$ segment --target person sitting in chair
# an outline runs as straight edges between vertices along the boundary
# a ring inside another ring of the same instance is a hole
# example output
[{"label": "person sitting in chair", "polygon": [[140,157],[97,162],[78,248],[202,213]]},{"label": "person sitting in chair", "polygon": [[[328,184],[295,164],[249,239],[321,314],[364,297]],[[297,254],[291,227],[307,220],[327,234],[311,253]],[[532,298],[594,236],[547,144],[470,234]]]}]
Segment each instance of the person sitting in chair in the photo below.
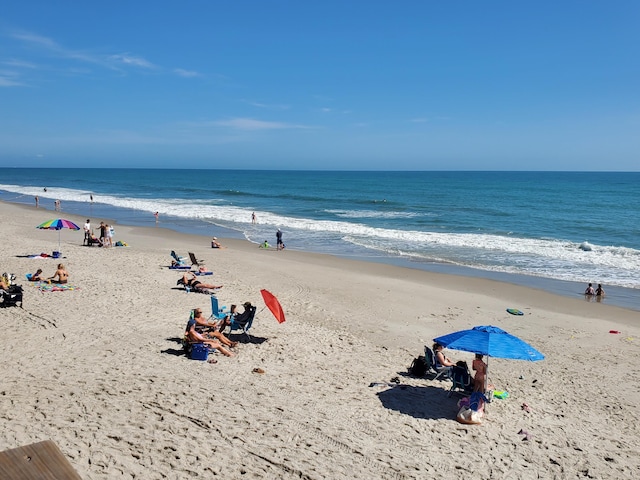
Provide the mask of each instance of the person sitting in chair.
[{"label": "person sitting in chair", "polygon": [[214,323],[210,323],[204,318],[202,309],[197,308],[193,310],[195,323],[196,332],[201,333],[206,337],[218,339],[217,340],[225,346],[233,347],[237,346],[238,342],[229,340],[218,328],[225,323],[218,322]]},{"label": "person sitting in chair", "polygon": [[435,363],[434,368],[439,372],[444,369],[450,377],[452,367],[456,364],[443,354],[443,346],[437,343],[433,344],[434,359]]},{"label": "person sitting in chair", "polygon": [[244,312],[240,313],[237,312],[237,305],[231,305],[230,313],[225,317],[223,329],[228,325],[230,325],[232,330],[240,328],[244,330],[248,326],[250,327],[256,312],[257,307],[255,307],[249,302],[245,302],[241,305],[244,307]]},{"label": "person sitting in chair", "polygon": [[192,272],[185,272],[182,277],[177,283],[196,290],[207,289],[217,289],[222,288],[222,285],[218,285],[208,284],[202,282],[197,279],[198,277]]},{"label": "person sitting in chair", "polygon": [[223,347],[219,341],[207,338],[201,334],[196,331],[195,327],[196,323],[195,319],[190,318],[187,324],[185,332],[185,336],[188,342],[193,343],[203,343],[207,345],[211,348],[214,348],[220,351],[224,355],[228,357],[234,356],[234,353],[230,351]]},{"label": "person sitting in chair", "polygon": [[87,244],[88,246],[92,246],[93,244],[97,244],[102,247],[103,246],[103,242],[91,232],[90,232],[87,240]]}]

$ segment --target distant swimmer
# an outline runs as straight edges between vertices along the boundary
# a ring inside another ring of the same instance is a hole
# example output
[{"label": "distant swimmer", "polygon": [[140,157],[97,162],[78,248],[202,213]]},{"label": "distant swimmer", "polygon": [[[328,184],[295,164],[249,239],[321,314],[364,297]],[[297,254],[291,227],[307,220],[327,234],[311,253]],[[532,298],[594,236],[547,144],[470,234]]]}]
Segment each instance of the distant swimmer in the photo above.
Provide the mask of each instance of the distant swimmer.
[{"label": "distant swimmer", "polygon": [[90,202],[93,203],[93,199],[94,201],[93,197],[93,196],[94,195],[90,194]]},{"label": "distant swimmer", "polygon": [[45,187],[43,188],[44,192],[47,192],[47,187]]},{"label": "distant swimmer", "polygon": [[589,283],[587,288],[584,293],[584,294],[588,296],[592,296],[596,294],[596,293],[593,287],[592,283]]}]

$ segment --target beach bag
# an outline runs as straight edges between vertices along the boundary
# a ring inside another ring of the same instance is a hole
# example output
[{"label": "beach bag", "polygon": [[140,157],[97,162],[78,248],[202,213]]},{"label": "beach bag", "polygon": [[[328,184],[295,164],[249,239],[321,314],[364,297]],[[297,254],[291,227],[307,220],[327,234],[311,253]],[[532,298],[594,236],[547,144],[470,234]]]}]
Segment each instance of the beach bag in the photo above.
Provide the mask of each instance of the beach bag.
[{"label": "beach bag", "polygon": [[419,356],[414,359],[408,369],[409,374],[415,377],[420,377],[418,378],[424,377],[428,370],[428,365],[424,356]]}]

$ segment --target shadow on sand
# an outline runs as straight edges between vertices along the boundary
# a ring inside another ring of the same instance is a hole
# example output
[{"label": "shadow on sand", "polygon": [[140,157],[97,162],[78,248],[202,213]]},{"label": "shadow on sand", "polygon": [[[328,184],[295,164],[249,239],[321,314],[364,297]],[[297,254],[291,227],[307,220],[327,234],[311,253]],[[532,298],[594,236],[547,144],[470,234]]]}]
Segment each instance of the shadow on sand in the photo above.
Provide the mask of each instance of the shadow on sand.
[{"label": "shadow on sand", "polygon": [[[176,356],[184,356],[187,354],[181,346],[180,349],[169,348],[161,351],[161,353],[168,354]],[[182,338],[176,337],[172,337],[165,339],[168,341],[174,342],[179,344],[181,345],[182,343]]]},{"label": "shadow on sand", "polygon": [[455,419],[457,411],[457,404],[458,398],[452,397],[448,397],[448,391],[440,387],[428,385],[422,386],[415,386],[403,384],[399,384],[377,393],[382,405],[386,408],[420,419]]}]

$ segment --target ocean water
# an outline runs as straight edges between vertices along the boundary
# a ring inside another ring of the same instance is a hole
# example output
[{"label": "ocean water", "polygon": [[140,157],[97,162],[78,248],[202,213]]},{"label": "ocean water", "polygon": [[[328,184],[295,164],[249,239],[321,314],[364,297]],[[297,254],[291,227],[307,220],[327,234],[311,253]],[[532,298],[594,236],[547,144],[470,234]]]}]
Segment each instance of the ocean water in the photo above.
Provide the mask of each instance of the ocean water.
[{"label": "ocean water", "polygon": [[[0,176],[0,200],[34,205],[34,195],[40,197],[40,205],[53,211],[54,199],[60,199],[63,211],[96,218],[111,218],[123,224],[155,225],[153,212],[159,211],[160,226],[193,233],[244,238],[257,243],[267,240],[274,245],[276,228],[281,228],[288,249],[313,251],[400,264],[427,269],[507,280],[571,294],[581,293],[586,282],[603,283],[609,295],[612,287],[633,308],[640,308],[640,173],[520,172],[354,172],[118,169],[3,169]],[[250,222],[254,211],[258,222]]]}]

